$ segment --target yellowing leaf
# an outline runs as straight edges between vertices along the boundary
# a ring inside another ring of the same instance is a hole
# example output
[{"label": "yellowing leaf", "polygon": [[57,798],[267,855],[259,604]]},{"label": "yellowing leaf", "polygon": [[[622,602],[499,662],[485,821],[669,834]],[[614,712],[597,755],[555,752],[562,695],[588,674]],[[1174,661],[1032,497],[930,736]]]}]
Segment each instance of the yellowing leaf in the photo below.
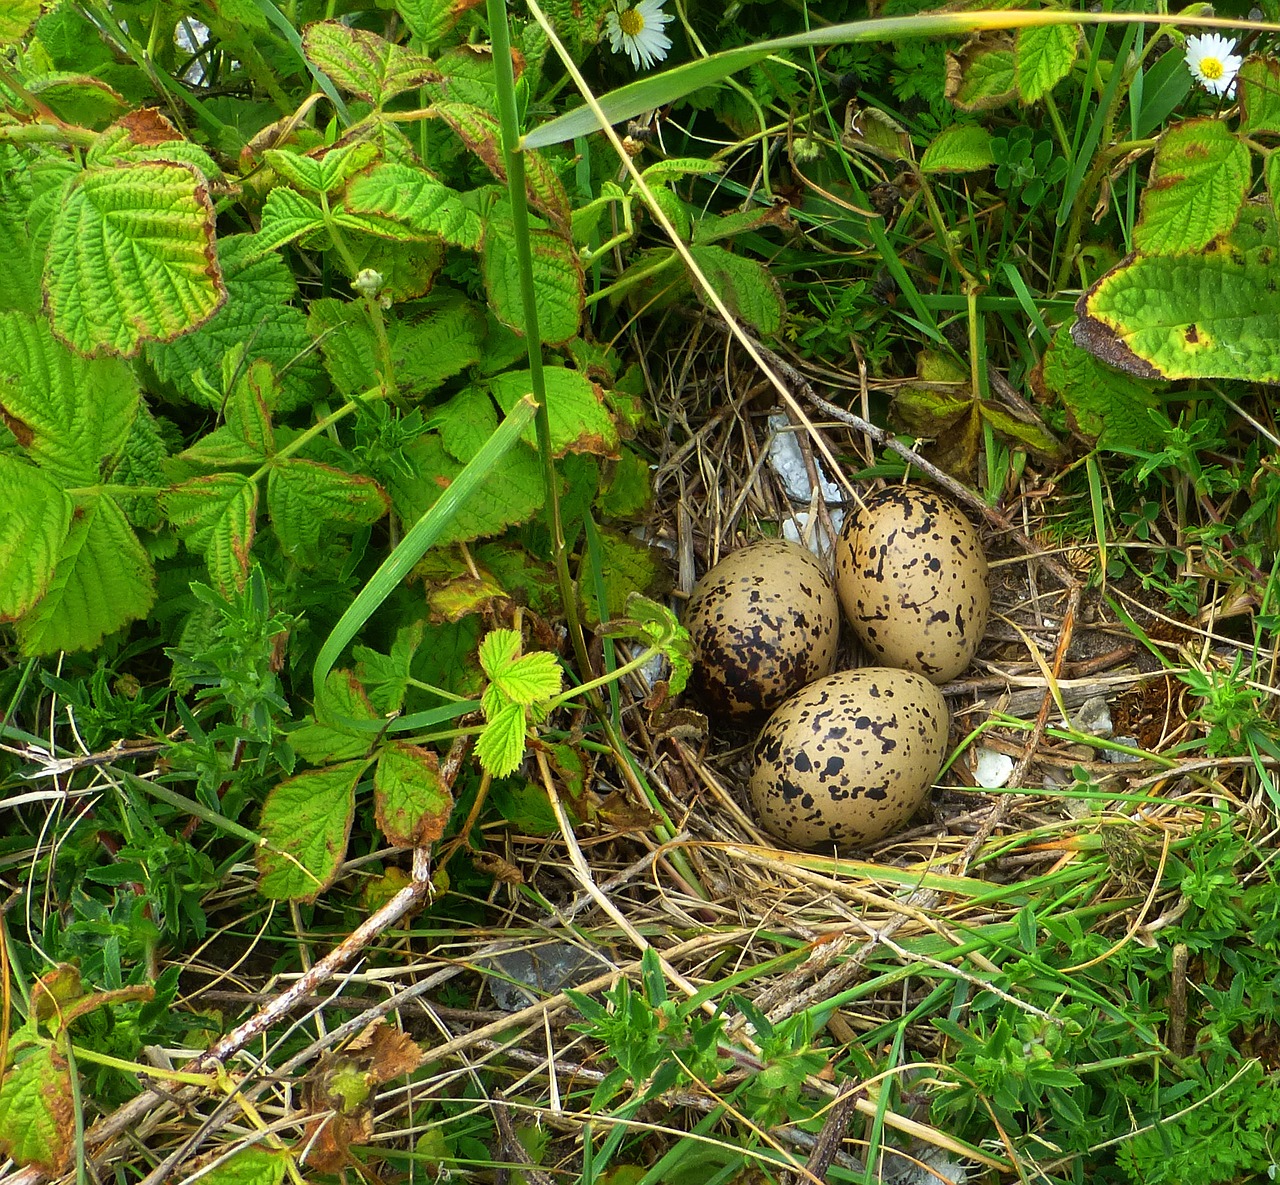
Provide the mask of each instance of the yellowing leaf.
[{"label": "yellowing leaf", "polygon": [[31,609],[49,586],[58,552],[70,526],[73,504],[66,492],[38,469],[23,463],[11,455],[0,453],[0,619],[13,620]]},{"label": "yellowing leaf", "polygon": [[201,1174],[199,1179],[205,1185],[281,1185],[290,1160],[290,1155],[287,1151],[255,1146],[240,1150]]},{"label": "yellowing leaf", "polygon": [[476,756],[485,770],[495,777],[504,777],[512,773],[522,762],[525,750],[525,708],[518,704],[508,704],[497,711],[487,723],[476,744]]},{"label": "yellowing leaf", "polygon": [[[580,372],[561,367],[549,367],[544,370],[552,453],[558,457],[567,452],[582,452],[613,457],[618,456],[619,440],[617,427],[605,403],[601,388]],[[509,413],[522,397],[532,391],[530,373],[526,370],[504,372],[487,381],[493,396],[504,412]],[[532,444],[536,444],[535,432],[530,428],[524,437]]]},{"label": "yellowing leaf", "polygon": [[439,79],[439,72],[429,59],[386,40],[369,31],[350,27],[338,21],[323,21],[309,25],[302,36],[306,56],[340,88],[378,106],[403,91],[419,87],[426,82]]},{"label": "yellowing leaf", "polygon": [[66,192],[55,218],[43,277],[54,331],[82,353],[112,352],[127,356],[135,355],[146,341],[168,341],[200,326],[216,312],[227,296],[214,248],[214,210],[203,176],[193,167],[164,163],[142,163],[84,171]]},{"label": "yellowing leaf", "polygon": [[512,701],[524,705],[531,705],[539,700],[548,699],[561,691],[563,684],[563,673],[554,655],[544,651],[536,651],[515,660],[492,676],[494,683],[504,695]]},{"label": "yellowing leaf", "polygon": [[261,877],[258,891],[272,899],[312,901],[333,882],[344,857],[354,812],[354,786],[368,763],[361,761],[352,761],[301,774],[278,784],[267,796],[257,829],[270,846],[259,849],[255,859]]},{"label": "yellowing leaf", "polygon": [[225,596],[233,589],[242,589],[247,576],[250,552],[255,534],[258,497],[257,485],[243,474],[225,473],[196,478],[176,486],[161,498],[162,509],[189,548],[204,555],[215,585]]},{"label": "yellowing leaf", "polygon": [[379,757],[374,780],[374,799],[377,824],[389,843],[403,847],[423,846],[441,837],[452,810],[452,796],[439,777],[439,764],[436,755],[428,749],[396,741],[384,748]]},{"label": "yellowing leaf", "polygon": [[17,624],[23,653],[33,655],[92,649],[107,635],[145,615],[155,599],[152,563],[114,497],[104,493],[91,496],[80,506],[55,560],[53,576],[43,597]]},{"label": "yellowing leaf", "polygon": [[0,1155],[11,1157],[19,1166],[37,1169],[49,1176],[58,1176],[70,1167],[75,1137],[72,1085],[69,1069],[64,1060],[48,1047],[39,1047],[9,1070],[0,1086]]},{"label": "yellowing leaf", "polygon": [[992,109],[1006,104],[1016,96],[1014,52],[1006,36],[1002,34],[991,37],[981,37],[969,43],[956,53],[946,54],[946,97],[962,110],[971,111]]},{"label": "yellowing leaf", "polygon": [[1077,54],[1081,33],[1080,27],[1073,25],[1044,25],[1023,27],[1017,31],[1014,55],[1014,73],[1019,96],[1024,104],[1033,103],[1047,95],[1069,72]]},{"label": "yellowing leaf", "polygon": [[1173,254],[1200,250],[1214,239],[1229,232],[1239,217],[1251,180],[1250,153],[1243,143],[1216,119],[1196,119],[1177,124],[1162,137],[1158,147],[1149,184],[1143,193],[1141,216],[1132,236],[1137,250],[1146,253]]}]

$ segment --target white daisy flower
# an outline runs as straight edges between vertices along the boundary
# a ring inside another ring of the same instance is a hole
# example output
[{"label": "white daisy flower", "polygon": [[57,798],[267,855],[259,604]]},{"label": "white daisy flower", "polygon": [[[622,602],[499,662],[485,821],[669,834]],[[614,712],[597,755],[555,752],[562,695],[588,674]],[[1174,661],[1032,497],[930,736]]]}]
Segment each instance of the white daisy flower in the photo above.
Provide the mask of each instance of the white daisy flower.
[{"label": "white daisy flower", "polygon": [[662,10],[662,0],[639,0],[633,5],[627,0],[615,0],[615,5],[606,12],[606,28],[613,53],[627,52],[636,69],[647,69],[665,58],[672,44],[671,39],[662,32],[663,28],[672,18]]},{"label": "white daisy flower", "polygon": [[1210,93],[1221,96],[1227,93],[1234,83],[1243,59],[1232,52],[1236,46],[1236,42],[1217,34],[1188,36],[1186,43],[1186,63],[1194,79]]}]

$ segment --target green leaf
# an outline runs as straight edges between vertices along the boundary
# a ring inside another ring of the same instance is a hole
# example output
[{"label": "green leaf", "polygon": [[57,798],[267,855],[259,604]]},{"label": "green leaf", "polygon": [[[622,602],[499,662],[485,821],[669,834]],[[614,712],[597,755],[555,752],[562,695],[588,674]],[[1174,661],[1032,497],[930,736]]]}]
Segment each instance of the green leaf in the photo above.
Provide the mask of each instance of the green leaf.
[{"label": "green leaf", "polygon": [[261,255],[279,248],[298,238],[324,228],[325,223],[323,209],[311,199],[285,186],[276,186],[268,196],[263,208],[258,232],[254,237],[256,254]]},{"label": "green leaf", "polygon": [[203,1185],[281,1185],[291,1160],[288,1150],[254,1146],[240,1150],[201,1173],[200,1179]]},{"label": "green leaf", "polygon": [[[786,307],[779,284],[765,265],[753,259],[734,254],[719,246],[692,246],[689,252],[711,285],[725,302],[729,309],[764,337],[775,337],[781,329]],[[706,300],[699,288],[698,297]]]},{"label": "green leaf", "polygon": [[191,479],[171,489],[161,499],[162,509],[189,549],[204,556],[216,588],[225,596],[244,587],[256,525],[258,490],[256,483],[242,474],[220,473]]},{"label": "green leaf", "polygon": [[956,106],[965,111],[977,111],[997,108],[1011,101],[1016,95],[1016,81],[1014,51],[1007,47],[1007,38],[982,37],[972,42],[957,53],[947,53],[946,97]]},{"label": "green leaf", "polygon": [[246,346],[249,360],[265,359],[271,363],[280,385],[280,398],[273,410],[282,415],[309,404],[321,390],[323,381],[320,362],[314,354],[304,313],[292,304],[298,293],[294,277],[277,254],[259,254],[256,236],[245,234],[219,238],[218,253],[227,291],[227,302],[205,326],[173,342],[147,347],[147,356],[161,378],[187,397],[191,397],[189,376],[200,370],[212,382],[221,374],[224,357],[238,346]]},{"label": "green leaf", "polygon": [[438,430],[445,449],[455,460],[462,462],[470,460],[497,427],[497,413],[489,393],[481,387],[471,386],[464,389],[434,410],[429,421],[429,426]]},{"label": "green leaf", "polygon": [[462,195],[437,181],[425,170],[404,164],[382,163],[368,173],[353,179],[347,189],[346,208],[350,213],[367,216],[371,220],[366,227],[378,234],[378,218],[400,226],[419,236],[439,236],[449,243],[470,250],[479,249],[483,227],[480,217],[464,200]]},{"label": "green leaf", "polygon": [[357,662],[356,674],[367,693],[370,702],[377,711],[387,715],[399,711],[404,703],[413,657],[423,639],[423,622],[417,621],[398,630],[388,656],[363,646],[354,646],[352,652]]},{"label": "green leaf", "polygon": [[396,7],[413,35],[429,48],[435,45],[450,31],[465,12],[479,4],[481,0],[397,0]]},{"label": "green leaf", "polygon": [[0,47],[16,46],[26,35],[31,26],[40,15],[44,6],[42,0],[10,0],[0,11]]},{"label": "green leaf", "polygon": [[[602,389],[581,372],[561,367],[548,367],[544,371],[552,454],[558,457],[570,451],[617,457],[619,440],[616,425],[605,403]],[[529,370],[503,372],[487,381],[495,399],[504,412],[509,412],[521,398],[532,391],[532,380]],[[531,429],[526,438],[530,444],[537,444]]]},{"label": "green leaf", "polygon": [[338,21],[322,21],[307,26],[302,38],[307,57],[340,88],[378,107],[396,95],[440,78],[439,72],[429,59],[386,40],[367,30],[350,27]]},{"label": "green leaf", "polygon": [[0,405],[10,429],[40,467],[72,486],[96,484],[101,478],[101,461],[118,453],[127,439],[138,407],[139,393],[132,371],[117,358],[86,359],[75,354],[53,336],[46,318],[18,313],[0,314]]},{"label": "green leaf", "polygon": [[992,146],[993,137],[985,127],[958,125],[943,130],[933,140],[922,156],[920,166],[924,173],[960,173],[977,171],[994,165]]},{"label": "green leaf", "polygon": [[208,179],[223,179],[224,173],[205,150],[185,139],[177,129],[155,109],[147,108],[128,114],[104,131],[90,147],[85,157],[86,166],[92,168],[141,163],[167,163],[191,167]]},{"label": "green leaf", "polygon": [[73,1088],[68,1064],[52,1047],[36,1048],[9,1070],[0,1086],[0,1155],[11,1157],[18,1166],[36,1168],[48,1176],[58,1176],[70,1168],[76,1133]]},{"label": "green leaf", "polygon": [[1151,177],[1142,197],[1142,213],[1133,235],[1135,249],[1145,253],[1173,254],[1200,250],[1215,238],[1230,231],[1238,218],[1252,178],[1249,149],[1217,119],[1191,119],[1173,127],[1162,137],[1155,156]]},{"label": "green leaf", "polygon": [[483,768],[494,777],[505,777],[517,769],[524,757],[526,724],[524,707],[513,703],[500,708],[487,723],[476,744],[475,753]]},{"label": "green leaf", "polygon": [[1237,76],[1236,92],[1239,97],[1240,113],[1238,128],[1241,135],[1280,135],[1280,61],[1269,55],[1254,54],[1247,57]]},{"label": "green leaf", "polygon": [[512,701],[524,705],[531,705],[540,700],[549,699],[560,692],[563,686],[563,673],[554,655],[544,651],[536,651],[518,659],[495,675],[492,680],[502,693]]},{"label": "green leaf", "polygon": [[355,806],[355,785],[368,764],[364,761],[349,761],[322,769],[305,772],[276,785],[264,802],[258,830],[270,846],[257,849],[256,864],[260,874],[259,891],[268,899],[312,901],[334,881],[345,854]]},{"label": "green leaf", "polygon": [[1143,378],[1235,378],[1256,382],[1280,382],[1280,340],[1275,331],[1280,319],[1280,288],[1275,275],[1279,249],[1275,213],[1269,204],[1250,204],[1229,239],[1212,241],[1203,252],[1172,256],[1140,254],[1106,273],[1076,304],[1078,320],[1072,331],[1074,341],[1108,363]]},{"label": "green leaf", "polygon": [[65,491],[39,470],[6,453],[0,453],[0,619],[12,620],[29,611],[49,587],[59,550],[71,524],[73,504]]},{"label": "green leaf", "polygon": [[329,672],[322,693],[316,701],[314,713],[306,717],[304,724],[288,732],[290,743],[301,758],[311,764],[321,764],[363,757],[369,750],[372,738],[368,731],[351,727],[351,722],[370,722],[380,719],[359,679],[350,671],[340,669]]},{"label": "green leaf", "polygon": [[127,356],[135,355],[146,341],[168,341],[205,323],[223,303],[226,295],[214,248],[214,211],[204,178],[195,169],[174,164],[145,163],[84,171],[67,192],[54,223],[44,275],[49,308],[55,332],[84,354],[108,351]]},{"label": "green leaf", "polygon": [[149,558],[116,500],[106,493],[90,496],[80,505],[55,561],[53,576],[42,599],[18,623],[18,635],[25,654],[36,655],[92,649],[105,637],[146,614],[154,601],[154,572]]},{"label": "green leaf", "polygon": [[88,75],[60,71],[29,76],[25,81],[27,92],[51,109],[57,117],[65,122],[89,128],[104,127],[129,106],[127,100],[103,81]]},{"label": "green leaf", "polygon": [[308,193],[327,194],[343,186],[352,175],[371,163],[378,154],[377,146],[369,141],[357,141],[327,150],[321,157],[307,156],[285,149],[267,149],[264,154],[267,163],[282,177],[295,187]]},{"label": "green leaf", "polygon": [[[556,232],[544,229],[530,229],[533,278],[541,335],[545,344],[559,345],[577,335],[585,301],[582,264],[570,241]],[[500,321],[522,335],[525,331],[519,264],[515,246],[515,234],[510,205],[505,200],[495,204],[489,215],[484,234],[482,265],[486,288],[494,313]]]},{"label": "green leaf", "polygon": [[1162,405],[1159,395],[1151,385],[1104,364],[1072,340],[1069,324],[1063,324],[1057,331],[1032,379],[1037,393],[1043,399],[1058,399],[1066,409],[1073,429],[1100,448],[1127,452],[1160,450],[1162,435],[1160,424],[1148,413]]},{"label": "green leaf", "polygon": [[585,604],[585,621],[594,628],[599,622],[623,616],[632,594],[650,594],[662,583],[665,572],[659,551],[616,531],[600,530],[601,566],[604,577],[606,603],[602,611],[594,589],[594,584],[586,570],[587,558],[584,554],[578,582]]},{"label": "green leaf", "polygon": [[611,467],[606,466],[606,477],[595,503],[603,515],[612,518],[630,518],[642,514],[647,508],[652,498],[652,477],[649,462],[626,446],[622,446],[617,462]]},{"label": "green leaf", "polygon": [[44,254],[37,249],[27,225],[29,210],[36,195],[28,163],[12,145],[0,146],[0,278],[0,309],[14,309],[29,313],[40,312],[43,299],[40,280]]},{"label": "green leaf", "polygon": [[1014,74],[1019,97],[1024,104],[1034,103],[1044,97],[1069,73],[1077,54],[1082,31],[1077,25],[1050,25],[1021,28],[1016,35],[1014,57]]},{"label": "green leaf", "polygon": [[478,654],[482,669],[491,680],[495,678],[496,674],[510,665],[520,654],[522,647],[522,638],[517,630],[503,628],[489,631],[480,642]]},{"label": "green leaf", "polygon": [[417,847],[426,845],[442,836],[453,806],[452,796],[439,775],[439,763],[436,754],[425,748],[396,741],[384,748],[379,756],[374,779],[374,800],[377,825],[390,844],[401,847]]},{"label": "green leaf", "polygon": [[272,526],[285,553],[304,567],[314,567],[322,559],[321,536],[333,531],[346,531],[378,521],[389,509],[390,501],[374,480],[312,461],[290,459],[273,465],[268,476],[267,502]]}]

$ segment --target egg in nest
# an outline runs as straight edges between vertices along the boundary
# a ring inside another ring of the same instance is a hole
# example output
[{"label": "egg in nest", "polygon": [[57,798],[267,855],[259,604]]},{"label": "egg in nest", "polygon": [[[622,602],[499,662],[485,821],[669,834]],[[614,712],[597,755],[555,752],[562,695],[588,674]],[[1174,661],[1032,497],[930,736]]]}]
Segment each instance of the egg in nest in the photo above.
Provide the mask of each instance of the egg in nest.
[{"label": "egg in nest", "polygon": [[836,585],[843,612],[875,662],[918,672],[937,684],[957,677],[972,661],[985,629],[990,606],[987,562],[977,535],[969,520],[941,495],[920,486],[892,486],[866,496],[850,510],[835,549]]},{"label": "egg in nest", "polygon": [[703,576],[694,589],[684,619],[691,638],[694,666],[692,688],[710,713],[725,717],[746,719],[772,710],[794,691],[834,670],[838,643],[840,610],[827,569],[805,548],[780,540],[762,540],[730,553]]},{"label": "egg in nest", "polygon": [[815,681],[784,702],[769,719],[756,742],[749,792],[758,818],[770,832],[800,848],[862,847],[900,828],[923,803],[944,761],[948,746],[949,713],[939,688],[915,672],[888,668],[863,668],[840,672]]}]

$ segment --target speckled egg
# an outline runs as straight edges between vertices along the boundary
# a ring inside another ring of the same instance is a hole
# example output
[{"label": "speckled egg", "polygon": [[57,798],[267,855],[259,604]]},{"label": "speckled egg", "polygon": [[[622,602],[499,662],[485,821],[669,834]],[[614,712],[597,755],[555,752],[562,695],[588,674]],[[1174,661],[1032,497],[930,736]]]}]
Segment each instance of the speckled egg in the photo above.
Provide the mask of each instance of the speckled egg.
[{"label": "speckled egg", "polygon": [[939,689],[917,673],[898,669],[870,667],[837,673],[810,684],[780,706],[769,719],[756,742],[749,792],[760,822],[772,833],[799,848],[861,847],[897,830],[922,805],[947,753],[949,713]]},{"label": "speckled egg", "polygon": [[691,637],[694,665],[692,685],[696,695],[711,714],[740,718],[768,712],[804,685],[833,671],[836,657],[840,615],[838,600],[826,569],[807,549],[781,540],[763,540],[734,551],[717,564],[696,584],[684,618]]},{"label": "speckled egg", "polygon": [[985,630],[990,604],[987,562],[976,532],[967,518],[939,494],[918,486],[893,486],[871,494],[849,512],[835,549],[836,586],[845,615],[874,661],[917,672],[938,684],[956,677],[971,663]]}]

